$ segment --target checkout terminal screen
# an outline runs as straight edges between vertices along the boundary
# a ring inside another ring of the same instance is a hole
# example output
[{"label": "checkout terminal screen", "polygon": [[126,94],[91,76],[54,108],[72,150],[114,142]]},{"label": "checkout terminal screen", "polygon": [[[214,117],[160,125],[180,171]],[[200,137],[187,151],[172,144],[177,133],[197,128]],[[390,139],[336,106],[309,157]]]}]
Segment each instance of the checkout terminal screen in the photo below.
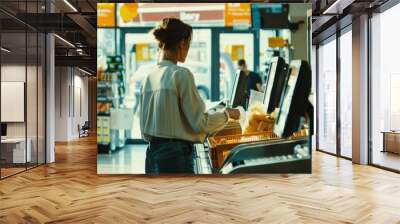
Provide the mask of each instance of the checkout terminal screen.
[{"label": "checkout terminal screen", "polygon": [[296,84],[299,73],[300,66],[301,64],[295,63],[293,67],[293,63],[290,70],[291,70],[287,85],[283,96],[284,97],[281,103],[281,107],[279,113],[278,119],[277,120],[277,124],[275,128],[275,132],[280,136],[284,131],[288,118],[289,112],[291,105]]},{"label": "checkout terminal screen", "polygon": [[269,71],[268,78],[267,87],[265,93],[264,101],[264,105],[266,105],[268,111],[269,106],[272,89],[273,85],[274,85],[274,81],[276,72],[277,63],[273,62]]},{"label": "checkout terminal screen", "polygon": [[283,90],[287,81],[287,66],[283,58],[278,57],[274,57],[271,61],[270,67],[268,75],[267,84],[265,93],[264,98],[264,104],[268,113],[272,113],[275,109],[280,106],[280,103]]},{"label": "checkout terminal screen", "polygon": [[230,101],[231,107],[244,106],[245,103],[247,98],[248,93],[247,92],[247,78],[243,71],[238,70],[233,87]]}]

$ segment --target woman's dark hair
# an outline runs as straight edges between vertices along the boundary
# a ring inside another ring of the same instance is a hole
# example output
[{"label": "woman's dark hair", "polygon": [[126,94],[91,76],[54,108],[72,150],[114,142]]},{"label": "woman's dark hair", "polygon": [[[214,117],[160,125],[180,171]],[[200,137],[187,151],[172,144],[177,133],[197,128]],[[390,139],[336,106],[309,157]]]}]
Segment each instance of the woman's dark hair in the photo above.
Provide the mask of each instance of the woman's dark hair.
[{"label": "woman's dark hair", "polygon": [[178,45],[182,40],[186,40],[185,41],[190,39],[192,35],[192,27],[189,25],[176,18],[164,18],[158,26],[151,31],[158,42],[158,45],[160,49],[172,49]]}]

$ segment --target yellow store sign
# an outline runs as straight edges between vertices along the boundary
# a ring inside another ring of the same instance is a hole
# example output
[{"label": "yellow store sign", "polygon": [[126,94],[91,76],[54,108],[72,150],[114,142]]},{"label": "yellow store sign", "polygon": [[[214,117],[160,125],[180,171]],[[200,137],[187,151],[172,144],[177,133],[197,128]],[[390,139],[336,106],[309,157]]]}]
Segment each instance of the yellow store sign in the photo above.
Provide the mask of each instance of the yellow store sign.
[{"label": "yellow store sign", "polygon": [[281,37],[272,37],[268,38],[268,43],[269,47],[274,48],[278,48],[285,47],[286,45],[286,41]]},{"label": "yellow store sign", "polygon": [[225,3],[224,19],[225,27],[244,26],[250,26],[251,24],[251,7],[250,3]]},{"label": "yellow store sign", "polygon": [[241,59],[244,59],[245,51],[245,46],[243,45],[232,45],[231,50],[231,57],[233,61],[237,61]]},{"label": "yellow store sign", "polygon": [[116,23],[115,18],[115,3],[98,3],[97,6],[97,26],[100,27],[115,27]]},{"label": "yellow store sign", "polygon": [[123,22],[126,23],[133,21],[138,15],[138,3],[123,3],[119,10],[120,11],[120,15]]},{"label": "yellow store sign", "polygon": [[149,44],[145,43],[141,43],[143,44],[136,44],[136,60],[139,61],[146,61],[150,60],[150,48]]}]

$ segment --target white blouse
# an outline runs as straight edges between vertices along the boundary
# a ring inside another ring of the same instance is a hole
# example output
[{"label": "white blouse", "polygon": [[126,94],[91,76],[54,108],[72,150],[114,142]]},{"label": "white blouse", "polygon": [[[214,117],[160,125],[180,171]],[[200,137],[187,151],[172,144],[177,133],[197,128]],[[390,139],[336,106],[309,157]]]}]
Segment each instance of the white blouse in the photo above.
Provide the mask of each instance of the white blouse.
[{"label": "white blouse", "polygon": [[228,116],[226,112],[215,112],[213,113],[205,111],[205,105],[196,88],[193,75],[189,69],[179,66],[167,60],[163,60],[153,67],[147,75],[142,83],[140,101],[140,125],[142,136],[146,141],[150,141],[151,136],[166,138],[180,139],[195,142],[203,142],[208,134],[222,129],[228,123]]}]

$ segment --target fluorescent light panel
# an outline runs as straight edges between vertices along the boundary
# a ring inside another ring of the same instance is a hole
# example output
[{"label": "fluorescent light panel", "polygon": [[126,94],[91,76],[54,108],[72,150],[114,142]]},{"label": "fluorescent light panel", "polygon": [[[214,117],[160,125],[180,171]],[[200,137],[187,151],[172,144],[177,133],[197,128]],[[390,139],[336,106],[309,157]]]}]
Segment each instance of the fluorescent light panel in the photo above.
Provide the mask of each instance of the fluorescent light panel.
[{"label": "fluorescent light panel", "polygon": [[74,45],[70,42],[60,36],[56,34],[53,35],[68,45],[74,48],[75,48],[75,45]]},{"label": "fluorescent light panel", "polygon": [[2,52],[3,51],[7,53],[10,53],[12,51],[6,48],[2,47],[0,48]]},{"label": "fluorescent light panel", "polygon": [[64,3],[68,5],[74,12],[78,12],[78,11],[68,0],[64,0]]}]

